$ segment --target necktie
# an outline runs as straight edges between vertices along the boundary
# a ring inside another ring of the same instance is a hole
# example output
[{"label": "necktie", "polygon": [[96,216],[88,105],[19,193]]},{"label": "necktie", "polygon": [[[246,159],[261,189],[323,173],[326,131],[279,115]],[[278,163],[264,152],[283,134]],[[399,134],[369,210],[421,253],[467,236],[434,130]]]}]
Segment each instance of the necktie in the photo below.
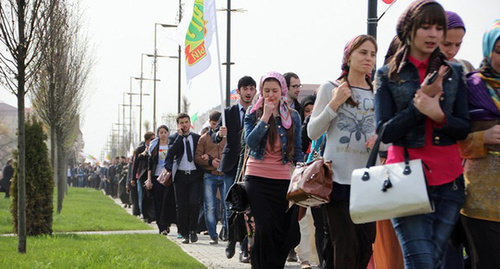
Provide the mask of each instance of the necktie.
[{"label": "necktie", "polygon": [[185,142],[187,157],[188,161],[191,162],[193,161],[192,151],[190,145],[188,137],[185,137]]},{"label": "necktie", "polygon": [[243,117],[240,116],[241,122],[242,129],[244,126],[244,120],[246,111],[245,108],[242,107],[241,110],[243,113]]}]

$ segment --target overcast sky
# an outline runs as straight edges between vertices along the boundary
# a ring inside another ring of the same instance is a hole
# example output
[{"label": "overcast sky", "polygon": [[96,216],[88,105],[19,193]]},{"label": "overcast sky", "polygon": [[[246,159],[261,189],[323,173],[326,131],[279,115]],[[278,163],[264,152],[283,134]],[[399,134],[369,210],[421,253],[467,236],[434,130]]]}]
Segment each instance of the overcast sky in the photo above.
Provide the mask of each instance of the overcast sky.
[{"label": "overcast sky", "polygon": [[[367,0],[271,0],[233,0],[230,7],[245,9],[245,13],[232,13],[231,60],[236,63],[231,68],[231,88],[236,88],[237,79],[245,75],[251,75],[257,82],[266,71],[275,70],[281,72],[293,71],[299,75],[303,84],[318,84],[337,78],[340,72],[340,64],[344,45],[349,39],[358,34],[366,33]],[[140,77],[141,63],[141,53],[153,53],[154,43],[154,23],[175,24],[178,10],[178,1],[139,0],[81,0],[87,29],[96,61],[88,87],[88,97],[85,102],[82,120],[82,128],[85,144],[84,151],[99,157],[113,124],[118,120],[118,104],[122,103],[123,92],[129,92],[130,76]],[[497,0],[445,0],[440,2],[445,9],[457,12],[465,22],[467,32],[458,57],[468,60],[477,67],[482,57],[482,36],[487,26],[495,19],[500,18]],[[213,57],[210,69],[193,80],[192,89],[187,92],[185,82],[181,87],[191,103],[190,113],[203,112],[220,103],[216,58],[215,38],[210,50]],[[157,85],[157,122],[163,113],[177,113],[177,60],[158,58],[157,78],[161,80]],[[377,39],[379,44],[378,63],[382,63],[389,42],[395,34],[395,28],[398,17],[412,0],[398,0],[379,22]],[[160,55],[177,55],[177,45],[165,38],[171,29],[158,27],[157,32],[157,48]],[[218,12],[218,20],[221,62],[225,62],[226,48],[226,12]],[[146,80],[143,85],[143,91],[152,95],[144,98],[143,120],[152,121],[152,100],[153,84]],[[0,101],[16,106],[16,98],[4,89],[0,89]],[[152,59],[144,57],[144,77],[153,78]],[[389,6],[378,0],[378,15]],[[215,0],[217,8],[226,8],[227,1]],[[133,108],[133,118],[138,122],[139,108]],[[139,92],[139,82],[133,81],[132,88],[134,92]],[[185,4],[192,4],[193,0],[181,0]],[[139,99],[136,95],[132,101],[138,105]],[[225,68],[222,74],[225,84]]]}]

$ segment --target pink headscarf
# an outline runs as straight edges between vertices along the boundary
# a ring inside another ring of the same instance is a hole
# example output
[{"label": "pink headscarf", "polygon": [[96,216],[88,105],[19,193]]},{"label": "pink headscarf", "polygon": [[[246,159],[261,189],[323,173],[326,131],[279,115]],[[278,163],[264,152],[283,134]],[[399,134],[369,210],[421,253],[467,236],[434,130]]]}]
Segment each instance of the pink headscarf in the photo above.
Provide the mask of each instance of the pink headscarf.
[{"label": "pink headscarf", "polygon": [[260,84],[260,95],[258,100],[251,110],[251,114],[262,106],[264,101],[263,94],[263,85],[265,80],[269,78],[274,78],[278,80],[281,87],[281,95],[279,107],[279,112],[282,122],[282,124],[285,129],[290,129],[292,122],[291,115],[287,105],[287,94],[288,90],[287,86],[286,81],[283,75],[275,71],[271,71],[261,77]]},{"label": "pink headscarf", "polygon": [[[344,50],[341,67],[341,74],[339,78],[340,78],[347,74],[348,64],[350,56],[352,52],[352,46],[355,40],[356,40],[360,37],[366,35],[359,35],[354,37],[345,45]],[[371,73],[366,75],[369,76],[367,77],[371,78]]]}]

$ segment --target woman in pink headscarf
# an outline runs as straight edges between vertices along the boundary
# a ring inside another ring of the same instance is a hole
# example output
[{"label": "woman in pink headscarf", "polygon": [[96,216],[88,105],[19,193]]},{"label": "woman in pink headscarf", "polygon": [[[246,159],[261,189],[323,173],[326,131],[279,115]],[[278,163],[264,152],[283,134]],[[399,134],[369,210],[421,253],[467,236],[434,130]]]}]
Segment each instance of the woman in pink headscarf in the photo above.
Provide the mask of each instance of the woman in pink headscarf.
[{"label": "woman in pink headscarf", "polygon": [[298,244],[299,238],[298,216],[296,206],[289,209],[286,195],[290,181],[290,172],[294,164],[303,160],[303,154],[301,148],[301,121],[298,112],[289,108],[286,101],[287,95],[287,88],[285,79],[279,72],[269,72],[260,79],[260,96],[255,106],[249,108],[250,112],[246,114],[244,122],[245,126],[245,139],[249,156],[246,164],[245,177],[245,186],[250,206],[255,222],[255,230],[254,245],[250,253],[252,268],[283,268],[289,251]]}]

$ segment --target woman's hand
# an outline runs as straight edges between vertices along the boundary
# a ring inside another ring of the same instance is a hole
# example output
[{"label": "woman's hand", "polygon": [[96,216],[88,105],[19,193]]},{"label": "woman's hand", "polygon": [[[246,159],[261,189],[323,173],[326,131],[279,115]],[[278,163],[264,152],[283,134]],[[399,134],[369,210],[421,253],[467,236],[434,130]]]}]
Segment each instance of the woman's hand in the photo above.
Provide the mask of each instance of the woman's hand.
[{"label": "woman's hand", "polygon": [[346,82],[344,82],[332,90],[332,98],[330,101],[329,106],[336,112],[338,109],[345,101],[351,97],[352,93],[351,88],[350,90]]},{"label": "woman's hand", "polygon": [[[426,80],[421,84],[421,88],[424,93],[428,96],[433,97],[437,94],[441,92],[443,92],[443,80],[444,76],[448,70],[448,66],[442,65],[439,69],[437,77],[435,81],[429,85],[426,84]],[[426,78],[430,78],[431,74],[428,74]]]},{"label": "woman's hand", "polygon": [[366,147],[371,150],[372,149],[373,149],[375,143],[378,137],[378,135],[376,134],[372,135],[368,140],[367,142],[366,140]]},{"label": "woman's hand", "polygon": [[262,120],[267,123],[269,119],[273,113],[276,107],[274,103],[267,98],[264,101],[263,113]]},{"label": "woman's hand", "polygon": [[500,144],[500,125],[496,125],[492,127],[486,130],[485,129],[483,140],[484,138],[484,144]]},{"label": "woman's hand", "polygon": [[439,103],[440,99],[444,92],[438,92],[433,98],[425,94],[421,88],[416,93],[413,100],[414,104],[418,111],[432,119],[435,122],[439,124],[442,123],[445,118],[445,116],[441,108]]},{"label": "woman's hand", "polygon": [[147,177],[149,178],[145,181],[145,185],[146,189],[151,190],[153,186],[152,182],[151,177]]}]

